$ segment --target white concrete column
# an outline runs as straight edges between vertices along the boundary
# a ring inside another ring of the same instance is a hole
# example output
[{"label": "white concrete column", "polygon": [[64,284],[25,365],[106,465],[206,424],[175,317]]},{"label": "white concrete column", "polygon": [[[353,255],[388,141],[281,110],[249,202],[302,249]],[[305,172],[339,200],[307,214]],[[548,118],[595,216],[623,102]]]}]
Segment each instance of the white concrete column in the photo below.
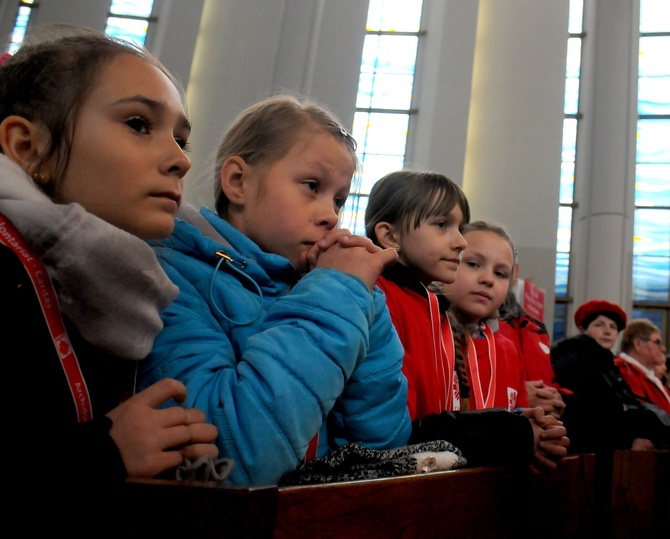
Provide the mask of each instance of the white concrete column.
[{"label": "white concrete column", "polygon": [[520,277],[531,280],[545,292],[545,321],[551,331],[553,320],[555,260],[567,41],[568,33],[568,3],[551,0],[480,0],[476,40],[463,186],[472,208],[473,219],[486,219],[502,224],[514,240],[519,254]]},{"label": "white concrete column", "polygon": [[30,25],[40,24],[63,23],[91,27],[99,30],[104,31],[109,10],[110,4],[109,0],[59,0],[57,1],[48,1],[40,2],[32,11]]},{"label": "white concrete column", "polygon": [[422,27],[427,33],[421,38],[413,94],[413,106],[419,113],[410,120],[405,166],[433,170],[444,174],[462,186],[470,105],[472,75],[479,0],[424,0]]},{"label": "white concrete column", "polygon": [[303,93],[333,111],[349,128],[352,123],[367,11],[367,1],[353,0],[340,0],[333,2],[306,0],[206,0],[192,64],[187,95],[189,110],[193,125],[191,158],[194,165],[186,178],[185,196],[191,203],[213,206],[214,180],[212,167],[216,150],[225,128],[242,109],[260,99],[282,91]]},{"label": "white concrete column", "polygon": [[595,0],[587,5],[589,10],[585,17],[584,56],[582,70],[582,108],[585,112],[578,135],[577,168],[575,175],[575,200],[577,207],[574,212],[571,256],[573,261],[570,284],[574,300],[568,319],[568,330],[575,309],[582,303],[594,298],[605,299],[618,303],[630,314],[632,307],[632,248],[634,201],[638,16],[636,0]]}]

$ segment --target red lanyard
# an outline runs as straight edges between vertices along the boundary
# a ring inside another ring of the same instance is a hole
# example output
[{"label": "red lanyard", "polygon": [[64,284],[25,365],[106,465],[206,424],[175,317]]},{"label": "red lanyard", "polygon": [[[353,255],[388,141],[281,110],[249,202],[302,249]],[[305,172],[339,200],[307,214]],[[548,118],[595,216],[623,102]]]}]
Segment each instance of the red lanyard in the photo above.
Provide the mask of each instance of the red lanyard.
[{"label": "red lanyard", "polygon": [[84,422],[93,419],[90,396],[76,356],[70,342],[61,317],[54,288],[45,266],[38,258],[31,253],[23,238],[13,225],[4,215],[0,213],[0,243],[11,249],[19,258],[28,272],[39,301],[56,350],[67,379],[77,412],[78,422]]},{"label": "red lanyard", "polygon": [[304,463],[310,462],[316,458],[318,450],[319,438],[319,434],[318,432],[310,442],[307,449],[306,454],[303,460]]},{"label": "red lanyard", "polygon": [[468,363],[472,385],[474,402],[473,409],[480,410],[494,407],[496,387],[496,351],[494,337],[491,329],[488,324],[484,324],[484,337],[487,341],[488,353],[488,359],[490,363],[490,377],[486,397],[484,394],[479,369],[478,359],[476,349],[473,340],[470,336],[467,337],[468,345]]},{"label": "red lanyard", "polygon": [[460,410],[460,389],[457,375],[454,370],[455,360],[455,348],[452,330],[447,316],[441,317],[439,310],[439,303],[435,294],[426,289],[428,297],[432,331],[433,355],[436,373],[444,388],[444,400],[440,397],[439,410]]}]

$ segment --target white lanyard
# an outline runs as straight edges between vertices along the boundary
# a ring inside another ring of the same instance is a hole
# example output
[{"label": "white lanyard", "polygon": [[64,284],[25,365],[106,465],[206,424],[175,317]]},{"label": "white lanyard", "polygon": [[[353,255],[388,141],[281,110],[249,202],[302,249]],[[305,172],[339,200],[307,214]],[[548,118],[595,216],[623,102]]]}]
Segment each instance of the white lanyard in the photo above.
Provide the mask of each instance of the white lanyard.
[{"label": "white lanyard", "polygon": [[485,323],[483,333],[487,343],[488,353],[488,357],[490,364],[490,377],[486,397],[484,394],[480,375],[476,349],[472,338],[468,334],[468,362],[472,384],[473,394],[475,405],[473,409],[485,409],[494,407],[496,387],[496,371],[497,361],[494,337],[491,328]]},{"label": "white lanyard", "polygon": [[426,289],[428,297],[432,331],[433,355],[437,378],[442,380],[442,385],[445,389],[439,403],[440,411],[447,410],[460,410],[460,391],[458,379],[455,369],[455,345],[451,325],[446,315],[441,319],[438,300],[435,294]]}]

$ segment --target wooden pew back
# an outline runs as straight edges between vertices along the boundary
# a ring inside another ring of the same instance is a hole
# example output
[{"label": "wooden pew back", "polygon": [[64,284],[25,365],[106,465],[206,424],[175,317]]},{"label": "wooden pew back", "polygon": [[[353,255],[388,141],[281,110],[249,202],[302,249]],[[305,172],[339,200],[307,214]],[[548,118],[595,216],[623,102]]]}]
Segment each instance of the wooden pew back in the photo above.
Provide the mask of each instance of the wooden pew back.
[{"label": "wooden pew back", "polygon": [[255,538],[319,538],[362,537],[366,539],[403,537],[424,539],[450,537],[521,539],[525,537],[557,538],[658,539],[670,536],[670,451],[640,452],[620,451],[608,458],[589,454],[568,457],[558,471],[538,477],[524,470],[501,468],[473,468],[402,477],[320,485],[281,487],[272,486],[248,488],[212,483],[194,483],[160,480],[128,481],[115,493],[114,512],[118,515],[117,528],[151,536],[172,536]]}]

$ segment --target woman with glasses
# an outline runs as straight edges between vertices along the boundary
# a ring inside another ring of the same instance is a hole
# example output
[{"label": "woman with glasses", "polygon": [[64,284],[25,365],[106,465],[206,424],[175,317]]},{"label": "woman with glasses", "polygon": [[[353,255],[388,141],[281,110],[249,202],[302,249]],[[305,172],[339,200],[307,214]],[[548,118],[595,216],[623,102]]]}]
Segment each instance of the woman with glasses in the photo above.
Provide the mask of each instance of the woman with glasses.
[{"label": "woman with glasses", "polygon": [[660,331],[649,319],[637,319],[630,321],[622,333],[619,356],[615,358],[615,364],[619,369],[623,378],[628,384],[637,398],[643,402],[651,403],[670,415],[670,389],[664,385],[656,373],[655,368],[666,364],[666,349],[660,336]]}]

